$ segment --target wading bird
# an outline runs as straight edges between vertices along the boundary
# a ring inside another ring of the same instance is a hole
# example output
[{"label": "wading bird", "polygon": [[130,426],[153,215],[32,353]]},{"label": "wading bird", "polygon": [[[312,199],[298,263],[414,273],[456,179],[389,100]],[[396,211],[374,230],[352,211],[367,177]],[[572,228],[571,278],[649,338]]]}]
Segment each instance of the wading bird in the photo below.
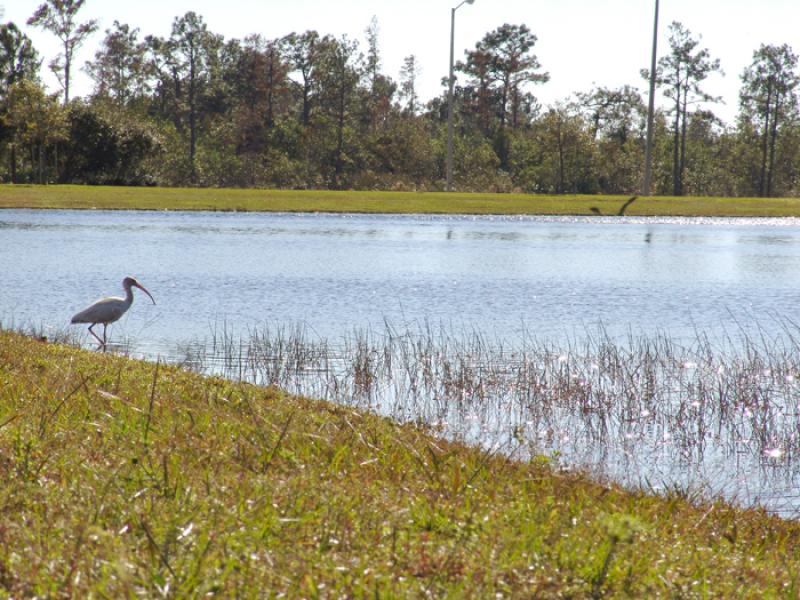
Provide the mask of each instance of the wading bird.
[{"label": "wading bird", "polygon": [[[104,352],[106,348],[106,329],[109,324],[118,320],[130,307],[133,301],[132,287],[137,287],[149,296],[154,305],[155,301],[149,291],[145,288],[133,277],[126,277],[122,283],[126,294],[124,298],[113,296],[101,298],[72,317],[71,323],[89,323],[89,331],[99,343]],[[93,327],[98,324],[103,324],[103,335],[102,339],[93,331]]]}]

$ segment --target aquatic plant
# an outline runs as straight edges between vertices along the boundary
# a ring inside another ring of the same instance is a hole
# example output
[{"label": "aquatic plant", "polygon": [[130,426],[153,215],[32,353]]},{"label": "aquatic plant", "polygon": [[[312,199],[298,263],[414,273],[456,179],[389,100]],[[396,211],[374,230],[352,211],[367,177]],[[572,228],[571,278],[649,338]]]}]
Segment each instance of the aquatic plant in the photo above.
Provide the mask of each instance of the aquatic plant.
[{"label": "aquatic plant", "polygon": [[402,422],[424,423],[453,439],[487,447],[503,446],[527,456],[554,455],[564,465],[583,468],[632,486],[661,491],[691,489],[722,496],[745,505],[760,504],[782,514],[795,515],[800,506],[793,493],[800,449],[800,336],[794,324],[786,322],[780,341],[741,332],[713,342],[700,332],[689,344],[662,334],[613,338],[601,326],[557,345],[526,334],[515,347],[476,331],[460,331],[427,323],[401,331],[386,323],[384,330],[356,330],[336,342],[316,337],[305,328],[265,325],[237,339],[223,323],[208,340],[192,344],[189,362],[200,372],[210,373],[374,411]]}]

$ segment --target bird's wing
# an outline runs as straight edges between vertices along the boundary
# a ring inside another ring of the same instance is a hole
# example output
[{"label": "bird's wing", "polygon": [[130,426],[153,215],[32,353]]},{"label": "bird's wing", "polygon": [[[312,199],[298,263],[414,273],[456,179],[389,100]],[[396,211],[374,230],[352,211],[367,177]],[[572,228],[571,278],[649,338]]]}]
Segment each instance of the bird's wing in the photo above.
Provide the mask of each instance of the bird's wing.
[{"label": "bird's wing", "polygon": [[72,323],[109,323],[118,320],[130,305],[123,298],[115,297],[106,297],[95,302],[83,310],[73,316],[71,320]]}]

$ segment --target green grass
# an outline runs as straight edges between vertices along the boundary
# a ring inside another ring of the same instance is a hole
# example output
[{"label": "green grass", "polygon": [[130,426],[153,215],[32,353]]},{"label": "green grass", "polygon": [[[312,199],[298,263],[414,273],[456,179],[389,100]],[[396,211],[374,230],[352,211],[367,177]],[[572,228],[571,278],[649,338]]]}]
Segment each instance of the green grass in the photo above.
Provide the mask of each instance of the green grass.
[{"label": "green grass", "polygon": [[207,378],[169,367],[42,342],[0,331],[0,591],[12,597],[203,597],[260,597],[285,593],[292,597],[630,597],[794,598],[800,593],[800,525],[753,511],[737,510],[721,502],[690,502],[679,492],[662,498],[627,492],[554,467],[545,459],[521,462],[441,440],[420,429],[342,407],[216,378]]},{"label": "green grass", "polygon": [[553,195],[411,192],[317,191],[196,188],[154,188],[62,185],[44,186],[22,185],[0,185],[0,208],[144,209],[149,210],[221,210],[254,211],[399,213],[473,214],[606,215],[663,216],[800,216],[800,198],[773,198],[651,197],[632,200],[630,196],[585,195]]}]

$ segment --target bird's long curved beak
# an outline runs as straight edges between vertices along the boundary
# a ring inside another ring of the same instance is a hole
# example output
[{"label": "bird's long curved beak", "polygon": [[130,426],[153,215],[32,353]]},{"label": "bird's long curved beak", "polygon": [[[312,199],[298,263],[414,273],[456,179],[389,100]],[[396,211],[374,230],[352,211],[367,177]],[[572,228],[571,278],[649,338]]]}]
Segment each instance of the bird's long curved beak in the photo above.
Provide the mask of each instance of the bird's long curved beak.
[{"label": "bird's long curved beak", "polygon": [[133,283],[133,285],[141,290],[150,297],[151,301],[155,306],[156,303],[154,299],[148,290],[143,286],[137,282],[138,283]]}]

